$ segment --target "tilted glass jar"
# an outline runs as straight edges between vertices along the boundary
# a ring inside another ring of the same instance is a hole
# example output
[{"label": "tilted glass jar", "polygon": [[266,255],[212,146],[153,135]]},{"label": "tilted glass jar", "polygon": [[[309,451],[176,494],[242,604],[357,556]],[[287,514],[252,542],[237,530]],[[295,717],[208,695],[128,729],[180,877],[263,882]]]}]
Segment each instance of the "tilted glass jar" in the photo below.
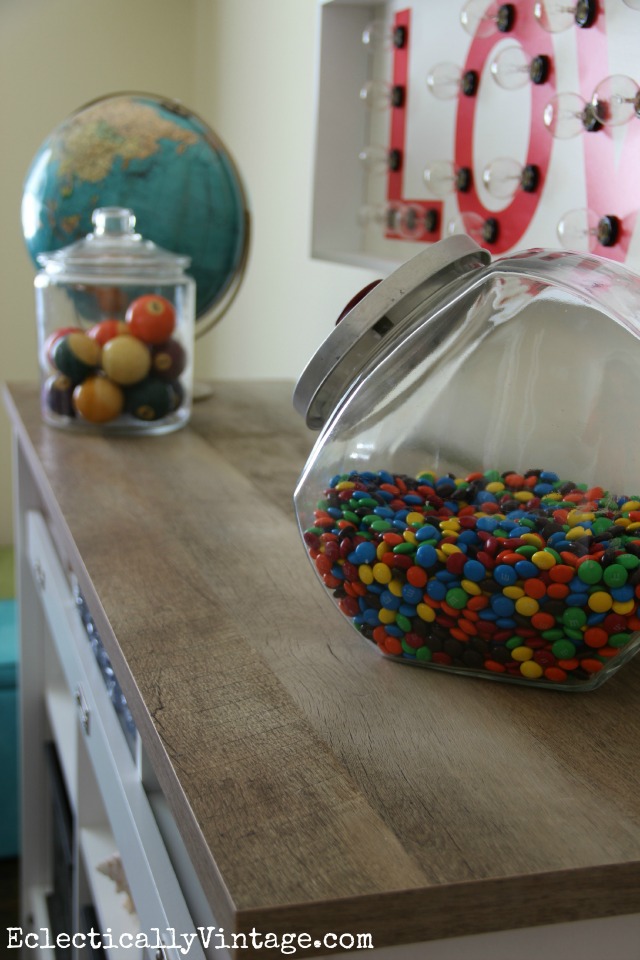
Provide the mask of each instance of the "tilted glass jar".
[{"label": "tilted glass jar", "polygon": [[593,690],[619,669],[640,647],[640,446],[635,442],[640,361],[640,278],[615,262],[577,253],[534,249],[495,261],[466,236],[454,236],[432,245],[354,302],[309,363],[297,383],[293,402],[311,428],[322,429],[293,496],[300,529],[314,568],[341,611],[366,639],[394,660],[457,673],[562,690]]},{"label": "tilted glass jar", "polygon": [[93,211],[94,231],[69,247],[37,257],[42,267],[34,281],[41,381],[41,407],[44,420],[51,425],[70,429],[122,433],[162,433],[182,427],[189,419],[192,399],[195,295],[195,281],[184,272],[190,260],[161,249],[135,232],[135,217],[131,210],[109,206]]}]

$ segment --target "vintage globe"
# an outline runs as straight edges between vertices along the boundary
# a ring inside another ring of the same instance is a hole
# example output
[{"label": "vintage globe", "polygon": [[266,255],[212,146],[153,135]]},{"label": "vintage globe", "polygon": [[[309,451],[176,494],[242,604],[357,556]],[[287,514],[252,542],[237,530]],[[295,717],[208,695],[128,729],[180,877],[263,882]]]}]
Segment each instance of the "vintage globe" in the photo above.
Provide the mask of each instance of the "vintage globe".
[{"label": "vintage globe", "polygon": [[35,155],[25,180],[21,214],[24,240],[35,266],[39,254],[59,250],[88,234],[92,230],[91,217],[95,208],[116,206],[132,209],[141,235],[165,249],[191,258],[189,271],[196,283],[196,334],[204,332],[221,316],[241,282],[248,252],[249,220],[247,198],[239,172],[225,146],[204,121],[177,101],[149,94],[125,93],[106,96],[81,107],[54,129]]}]

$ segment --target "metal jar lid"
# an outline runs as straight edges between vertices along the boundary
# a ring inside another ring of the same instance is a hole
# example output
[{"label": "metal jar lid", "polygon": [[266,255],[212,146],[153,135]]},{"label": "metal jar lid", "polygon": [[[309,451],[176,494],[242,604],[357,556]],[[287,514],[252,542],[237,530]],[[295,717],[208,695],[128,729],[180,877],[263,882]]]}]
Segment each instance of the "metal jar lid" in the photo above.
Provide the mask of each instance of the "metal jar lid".
[{"label": "metal jar lid", "polygon": [[[373,367],[377,357],[388,351],[391,345],[408,334],[416,322],[424,322],[426,312],[435,310],[452,287],[457,286],[464,277],[488,265],[491,260],[490,254],[465,235],[455,235],[442,240],[414,257],[376,285],[346,313],[312,358],[298,380],[293,397],[294,406],[312,430],[321,428],[350,385]],[[417,321],[416,308],[424,304]]]}]

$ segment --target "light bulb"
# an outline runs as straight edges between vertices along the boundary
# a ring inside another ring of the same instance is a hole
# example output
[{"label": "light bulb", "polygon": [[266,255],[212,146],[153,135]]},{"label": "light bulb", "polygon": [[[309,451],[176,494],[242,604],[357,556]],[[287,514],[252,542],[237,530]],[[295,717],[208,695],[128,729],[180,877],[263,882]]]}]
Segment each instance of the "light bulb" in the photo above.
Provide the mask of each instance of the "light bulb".
[{"label": "light bulb", "polygon": [[460,14],[460,21],[466,32],[475,37],[482,38],[490,36],[497,32],[506,33],[512,29],[515,16],[515,8],[513,4],[507,3],[502,4],[485,0],[467,0]]},{"label": "light bulb", "polygon": [[372,20],[365,28],[362,34],[362,43],[371,54],[405,46],[407,37],[407,32],[405,27],[401,25],[393,26],[384,20]]},{"label": "light bulb", "polygon": [[386,226],[386,205],[382,204],[368,204],[360,207],[357,214],[357,222],[360,227],[364,229],[370,226],[381,227]]},{"label": "light bulb", "polygon": [[593,252],[598,245],[609,247],[615,245],[618,239],[620,226],[619,219],[613,215],[600,216],[590,209],[582,208],[569,211],[563,215],[557,225],[557,235],[562,246],[568,249]]},{"label": "light bulb", "polygon": [[491,75],[498,84],[505,89],[516,89],[524,86],[528,83],[541,84],[545,82],[549,74],[550,60],[546,55],[539,55],[530,60],[523,48],[516,44],[505,47],[495,56],[490,65]]},{"label": "light bulb", "polygon": [[485,219],[478,213],[469,211],[460,214],[448,222],[447,231],[449,235],[465,234],[480,244],[494,244],[498,238],[499,226],[496,218],[490,217]]},{"label": "light bulb", "polygon": [[393,85],[381,80],[376,80],[365,83],[360,91],[360,98],[369,109],[376,111],[384,111],[394,107],[400,107],[404,105],[405,95],[405,88],[401,85]]},{"label": "light bulb", "polygon": [[595,21],[598,11],[598,5],[597,0],[579,0],[573,3],[568,0],[537,0],[534,6],[534,15],[544,30],[550,33],[557,33],[566,30],[575,25],[584,28],[590,27]]},{"label": "light bulb", "polygon": [[436,196],[444,197],[457,191],[466,192],[471,188],[471,170],[466,167],[456,168],[452,161],[441,160],[433,162],[424,169],[423,176],[427,189]]},{"label": "light bulb", "polygon": [[443,62],[435,65],[429,72],[427,76],[427,87],[434,96],[441,100],[454,99],[461,93],[467,96],[474,96],[477,90],[478,82],[478,73],[472,69],[464,72],[458,65],[448,62]]},{"label": "light bulb", "polygon": [[402,155],[400,151],[395,149],[390,150],[384,146],[375,144],[365,146],[360,152],[358,157],[368,171],[374,174],[380,174],[385,173],[390,170],[394,171],[400,169],[402,161]]},{"label": "light bulb", "polygon": [[622,75],[613,75],[605,78],[597,85],[592,96],[592,103],[599,121],[606,126],[619,126],[627,123],[635,117],[640,117],[640,87],[632,78]]},{"label": "light bulb", "polygon": [[485,167],[482,178],[486,188],[492,196],[501,199],[508,199],[514,196],[519,188],[526,192],[535,192],[539,183],[539,168],[533,164],[523,165],[512,158],[501,157],[495,159]]},{"label": "light bulb", "polygon": [[545,125],[555,139],[570,139],[586,131],[591,132],[598,130],[602,126],[599,121],[593,104],[587,102],[579,94],[564,92],[556,95],[544,106],[543,119]]}]

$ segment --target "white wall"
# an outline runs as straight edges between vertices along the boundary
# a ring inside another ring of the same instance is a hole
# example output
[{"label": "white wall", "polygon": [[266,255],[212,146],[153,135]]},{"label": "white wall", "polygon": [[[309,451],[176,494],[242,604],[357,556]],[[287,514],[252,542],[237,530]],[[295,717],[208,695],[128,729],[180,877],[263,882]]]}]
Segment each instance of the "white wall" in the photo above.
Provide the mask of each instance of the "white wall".
[{"label": "white wall", "polygon": [[[33,288],[34,271],[23,243],[20,221],[22,185],[33,156],[46,137],[69,114],[94,97],[129,89],[164,93],[189,104],[194,90],[193,42],[195,27],[195,6],[190,0],[0,0],[0,381],[38,380]],[[0,414],[0,544],[12,543],[10,471],[11,448],[8,420],[3,408]]]},{"label": "white wall", "polygon": [[[20,203],[24,177],[37,148],[59,122],[90,99],[124,89],[143,90],[176,98],[197,111],[220,135],[240,167],[250,199],[253,235],[249,268],[241,292],[220,325],[197,342],[198,377],[295,379],[331,328],[344,303],[374,275],[366,271],[312,260],[309,256],[312,164],[314,135],[314,69],[317,0],[0,0],[0,135],[2,139],[0,205],[0,381],[37,380],[35,320],[33,314],[33,268],[25,251],[20,228]],[[4,412],[0,416],[0,545],[12,542],[9,423]]]},{"label": "white wall", "polygon": [[217,130],[238,163],[248,190],[253,216],[253,244],[248,273],[236,301],[222,322],[198,344],[198,372],[226,378],[282,377],[295,379],[322,340],[328,335],[347,300],[376,275],[360,269],[321,262],[310,258],[312,164],[314,148],[314,115],[317,0],[214,0],[199,0],[198,10],[207,9],[210,15],[209,29],[199,34],[196,98],[200,108],[208,108]]}]

